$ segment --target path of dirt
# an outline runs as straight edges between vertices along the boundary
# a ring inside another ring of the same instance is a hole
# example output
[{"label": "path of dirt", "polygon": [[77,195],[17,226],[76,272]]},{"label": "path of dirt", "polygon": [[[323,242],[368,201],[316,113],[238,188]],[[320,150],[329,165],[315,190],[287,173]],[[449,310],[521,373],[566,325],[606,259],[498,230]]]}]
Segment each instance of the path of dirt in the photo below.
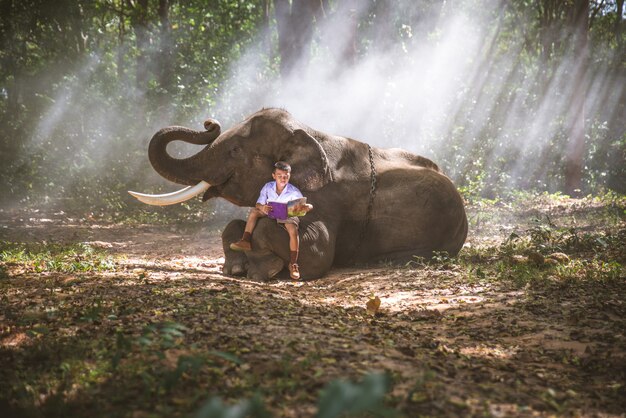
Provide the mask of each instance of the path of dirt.
[{"label": "path of dirt", "polygon": [[[58,212],[3,212],[0,218],[0,240],[13,242],[86,243],[116,256],[116,271],[81,276],[11,270],[3,291],[5,298],[24,298],[11,315],[4,311],[1,322],[9,323],[21,310],[31,312],[51,300],[83,298],[96,294],[116,306],[116,319],[99,321],[99,335],[119,327],[124,318],[118,306],[140,302],[144,313],[185,324],[189,329],[186,344],[234,353],[245,362],[242,367],[223,369],[219,384],[203,383],[227,399],[235,399],[260,389],[271,411],[278,416],[311,416],[319,389],[330,380],[341,377],[356,379],[370,369],[390,372],[393,382],[389,403],[408,416],[426,415],[443,416],[546,416],[555,415],[596,416],[624,416],[626,397],[624,378],[626,374],[626,290],[623,282],[571,284],[555,282],[540,286],[521,286],[476,278],[468,280],[467,271],[455,263],[396,267],[381,265],[364,268],[336,269],[320,280],[296,283],[284,280],[262,283],[221,275],[223,256],[218,232],[198,225],[122,225]],[[477,211],[471,216],[482,217],[482,235],[474,233],[468,241],[470,246],[505,239],[511,229],[509,224],[488,228],[489,217]],[[0,345],[20,362],[19,350],[28,347],[22,327],[4,325]],[[364,307],[373,294],[381,299],[381,308],[374,317]],[[114,393],[114,381],[103,381],[97,393]],[[79,409],[100,401],[86,395],[75,407]],[[137,401],[132,410],[150,410],[151,405]],[[63,294],[69,285],[80,292]],[[135,402],[121,397],[120,404]],[[104,412],[112,406],[101,404]]]}]

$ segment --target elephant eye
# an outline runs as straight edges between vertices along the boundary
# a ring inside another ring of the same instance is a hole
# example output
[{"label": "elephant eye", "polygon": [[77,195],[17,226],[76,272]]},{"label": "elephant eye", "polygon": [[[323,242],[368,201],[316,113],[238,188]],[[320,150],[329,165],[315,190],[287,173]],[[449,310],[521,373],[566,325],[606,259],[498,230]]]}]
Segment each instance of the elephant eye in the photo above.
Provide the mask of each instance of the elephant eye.
[{"label": "elephant eye", "polygon": [[236,156],[240,155],[242,150],[241,147],[237,146],[236,146],[232,148],[230,154],[231,152],[231,156]]}]

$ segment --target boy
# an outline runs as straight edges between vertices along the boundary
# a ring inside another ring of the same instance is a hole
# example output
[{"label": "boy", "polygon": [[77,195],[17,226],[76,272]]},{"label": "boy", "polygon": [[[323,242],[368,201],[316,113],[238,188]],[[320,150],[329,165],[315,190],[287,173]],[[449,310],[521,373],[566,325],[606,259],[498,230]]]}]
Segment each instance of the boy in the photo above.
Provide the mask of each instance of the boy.
[{"label": "boy", "polygon": [[[230,245],[231,249],[237,251],[251,251],[251,235],[259,218],[267,216],[272,209],[268,202],[273,202],[286,203],[292,200],[303,197],[303,195],[297,187],[289,183],[291,167],[287,162],[279,161],[274,164],[274,168],[272,174],[274,180],[265,184],[261,190],[260,194],[255,207],[250,212],[246,224],[244,233],[242,239]],[[289,269],[290,277],[295,280],[300,280],[300,275],[297,261],[299,250],[299,237],[298,233],[299,217],[289,217],[283,220],[277,219],[277,223],[282,224],[289,234],[290,258]],[[307,212],[314,208],[308,203],[303,209]]]}]

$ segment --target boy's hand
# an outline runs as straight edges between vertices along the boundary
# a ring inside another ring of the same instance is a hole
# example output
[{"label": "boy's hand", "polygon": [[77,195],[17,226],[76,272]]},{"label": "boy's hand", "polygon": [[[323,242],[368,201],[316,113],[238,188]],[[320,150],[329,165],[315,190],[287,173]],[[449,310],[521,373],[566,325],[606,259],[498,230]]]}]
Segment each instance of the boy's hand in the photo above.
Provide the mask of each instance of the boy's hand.
[{"label": "boy's hand", "polygon": [[313,205],[307,203],[307,204],[304,205],[305,212],[308,212],[312,210],[313,209]]},{"label": "boy's hand", "polygon": [[261,205],[259,209],[266,215],[268,215],[271,210],[272,212],[272,206],[268,205]]}]

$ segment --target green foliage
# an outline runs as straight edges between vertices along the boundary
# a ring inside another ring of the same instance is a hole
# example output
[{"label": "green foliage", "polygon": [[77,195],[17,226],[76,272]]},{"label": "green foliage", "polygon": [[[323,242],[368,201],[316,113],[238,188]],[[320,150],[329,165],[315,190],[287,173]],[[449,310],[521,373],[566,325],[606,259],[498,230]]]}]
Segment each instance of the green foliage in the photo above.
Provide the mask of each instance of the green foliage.
[{"label": "green foliage", "polygon": [[151,324],[146,326],[143,330],[142,335],[138,338],[137,343],[142,347],[146,349],[157,350],[158,355],[162,355],[162,351],[176,346],[179,344],[187,328],[181,324],[173,322],[168,322],[160,324]]},{"label": "green foliage", "polygon": [[383,399],[389,388],[389,379],[387,375],[383,374],[370,374],[364,377],[362,381],[356,384],[344,381],[336,381],[329,383],[321,393],[318,406],[317,418],[337,418],[343,416],[361,416],[366,413],[371,413],[377,416],[397,416],[395,412],[383,406]]},{"label": "green foliage", "polygon": [[195,418],[261,418],[272,417],[265,408],[260,397],[256,396],[250,400],[243,400],[236,404],[231,406],[224,404],[220,398],[216,397],[212,398],[203,405],[193,416]]},{"label": "green foliage", "polygon": [[[626,231],[623,227],[623,222],[626,217],[626,196],[611,192],[600,196],[588,197],[581,201],[581,209],[577,214],[565,219],[567,226],[562,226],[564,219],[555,219],[559,212],[558,208],[571,203],[571,198],[560,193],[551,194],[546,193],[512,192],[505,198],[494,200],[474,198],[470,207],[470,231],[477,234],[489,224],[496,225],[511,223],[510,212],[517,211],[526,214],[527,218],[517,218],[515,223],[527,225],[523,227],[517,226],[506,238],[492,245],[472,246],[465,248],[454,258],[445,253],[438,253],[428,260],[420,258],[407,263],[407,269],[416,267],[438,270],[460,269],[464,282],[473,284],[492,283],[505,286],[509,284],[517,288],[528,286],[537,286],[551,282],[596,283],[619,281],[626,272]],[[597,227],[570,226],[579,223],[584,225],[592,221]],[[547,208],[542,211],[536,208]]]},{"label": "green foliage", "polygon": [[[397,416],[393,411],[383,406],[383,400],[389,389],[390,384],[389,375],[374,373],[365,376],[362,381],[355,384],[344,380],[337,380],[330,383],[321,391],[318,404],[317,418],[337,418],[341,416],[361,416],[365,412],[380,416]],[[190,331],[186,326],[175,322],[165,322],[145,325],[141,334],[132,341],[118,332],[115,354],[112,359],[112,364],[116,369],[121,359],[129,355],[134,345],[146,355],[153,356],[162,360],[166,358],[166,351],[185,348],[184,336]],[[177,356],[175,368],[165,371],[156,371],[145,376],[149,385],[157,384],[169,393],[177,388],[184,376],[191,378],[207,366],[215,365],[215,361],[222,360],[239,366],[243,364],[242,360],[232,354],[216,350],[194,353]],[[224,403],[221,398],[214,396],[204,403],[195,413],[194,417],[224,417],[235,418],[254,417],[261,418],[270,416],[265,407],[261,395],[257,394],[250,399],[244,399],[232,405]]]},{"label": "green foliage", "polygon": [[[8,48],[0,48],[0,59],[9,66],[0,65],[0,101],[2,134],[0,139],[0,174],[4,180],[0,186],[0,197],[4,202],[41,204],[62,199],[84,206],[105,207],[109,210],[127,209],[131,199],[124,191],[141,187],[162,187],[166,182],[143,181],[144,173],[152,173],[146,165],[146,143],[150,135],[161,126],[164,120],[183,121],[195,116],[199,109],[210,109],[215,103],[230,66],[255,37],[262,22],[263,9],[255,4],[237,1],[207,1],[170,2],[168,11],[169,25],[163,26],[156,2],[149,1],[147,10],[141,9],[140,2],[112,1],[65,1],[60,4],[32,0],[5,3],[10,13],[0,13],[0,42]],[[168,66],[173,79],[165,81],[162,69]]]},{"label": "green foliage", "polygon": [[[383,406],[383,399],[389,389],[389,377],[384,374],[372,373],[365,376],[361,382],[353,383],[342,380],[338,380],[331,382],[321,391],[318,403],[318,410],[315,416],[319,418],[335,418],[353,416],[362,416],[367,413],[373,416],[398,416],[394,411]],[[207,401],[197,412],[193,417],[198,418],[218,417],[223,418],[262,418],[271,416],[265,408],[260,397],[257,395],[250,400],[244,400],[230,406],[223,403],[220,398],[214,397]]]},{"label": "green foliage", "polygon": [[19,264],[36,272],[62,272],[69,273],[82,272],[105,271],[116,270],[115,262],[112,257],[95,249],[87,244],[65,245],[42,243],[29,244],[5,242],[0,242],[0,265],[5,266],[9,264]]}]

